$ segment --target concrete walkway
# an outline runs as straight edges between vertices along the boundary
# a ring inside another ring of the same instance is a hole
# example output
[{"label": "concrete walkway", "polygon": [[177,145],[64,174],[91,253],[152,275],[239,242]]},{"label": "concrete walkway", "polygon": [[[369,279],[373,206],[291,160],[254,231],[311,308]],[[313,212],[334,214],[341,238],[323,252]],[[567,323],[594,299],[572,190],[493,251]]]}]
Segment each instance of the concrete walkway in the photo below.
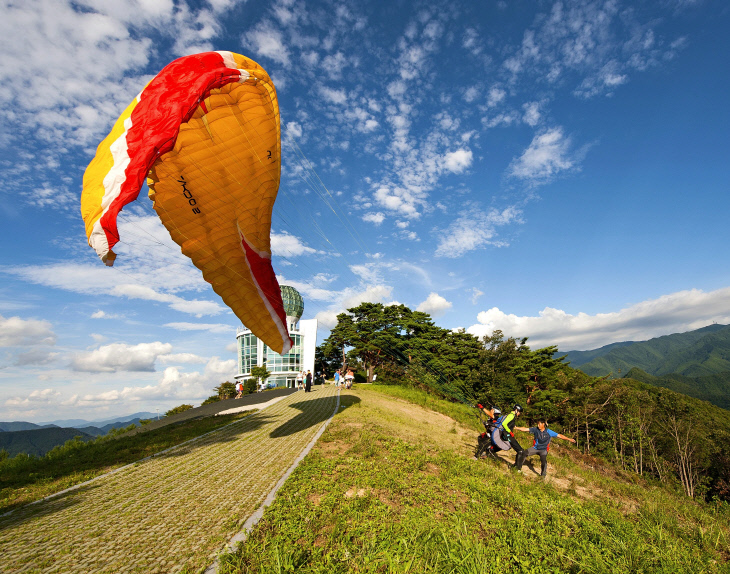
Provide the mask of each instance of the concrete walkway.
[{"label": "concrete walkway", "polygon": [[313,393],[295,392],[264,410],[198,440],[47,501],[21,508],[0,520],[0,572],[72,572],[76,573],[175,572],[196,572],[211,563],[224,543],[238,531],[334,410],[336,399],[334,386],[316,386]]}]

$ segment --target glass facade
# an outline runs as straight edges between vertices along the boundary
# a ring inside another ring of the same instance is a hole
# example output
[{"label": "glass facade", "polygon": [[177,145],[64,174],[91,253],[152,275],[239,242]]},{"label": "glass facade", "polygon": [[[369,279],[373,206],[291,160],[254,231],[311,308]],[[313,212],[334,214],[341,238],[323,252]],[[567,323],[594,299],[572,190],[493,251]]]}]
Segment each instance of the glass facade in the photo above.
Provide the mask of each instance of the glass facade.
[{"label": "glass facade", "polygon": [[[303,338],[301,334],[289,333],[294,344],[291,350],[285,355],[280,355],[266,346],[262,345],[261,365],[267,368],[272,374],[266,382],[271,386],[293,386],[297,373],[302,370],[302,346]],[[250,333],[243,333],[238,336],[238,350],[239,376],[250,376],[251,368],[258,365],[258,340],[256,336]]]},{"label": "glass facade", "polygon": [[257,338],[255,335],[248,333],[238,337],[239,355],[239,373],[251,373],[251,367],[256,366],[258,357],[257,352]]}]

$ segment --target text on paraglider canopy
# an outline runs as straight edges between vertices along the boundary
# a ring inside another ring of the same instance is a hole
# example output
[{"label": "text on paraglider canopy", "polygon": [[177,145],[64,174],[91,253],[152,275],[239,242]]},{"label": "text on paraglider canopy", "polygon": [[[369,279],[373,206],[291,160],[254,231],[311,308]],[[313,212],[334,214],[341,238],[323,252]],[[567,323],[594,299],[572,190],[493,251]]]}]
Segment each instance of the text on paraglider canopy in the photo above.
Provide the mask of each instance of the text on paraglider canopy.
[{"label": "text on paraglider canopy", "polygon": [[200,208],[196,207],[196,201],[193,196],[191,192],[187,188],[187,183],[182,175],[177,181],[182,185],[182,191],[184,196],[188,201],[189,204],[192,208],[193,213],[200,214],[201,212]]}]

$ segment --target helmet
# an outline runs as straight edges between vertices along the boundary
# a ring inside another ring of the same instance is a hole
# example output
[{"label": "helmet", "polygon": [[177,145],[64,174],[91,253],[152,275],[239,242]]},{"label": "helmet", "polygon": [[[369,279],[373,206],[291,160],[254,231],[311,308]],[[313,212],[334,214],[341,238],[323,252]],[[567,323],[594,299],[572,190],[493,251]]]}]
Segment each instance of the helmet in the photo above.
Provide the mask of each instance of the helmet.
[{"label": "helmet", "polygon": [[518,412],[523,412],[523,408],[518,404],[516,404],[513,409],[514,410]]},{"label": "helmet", "polygon": [[495,417],[501,415],[501,410],[497,407],[493,407],[493,410],[492,408]]}]

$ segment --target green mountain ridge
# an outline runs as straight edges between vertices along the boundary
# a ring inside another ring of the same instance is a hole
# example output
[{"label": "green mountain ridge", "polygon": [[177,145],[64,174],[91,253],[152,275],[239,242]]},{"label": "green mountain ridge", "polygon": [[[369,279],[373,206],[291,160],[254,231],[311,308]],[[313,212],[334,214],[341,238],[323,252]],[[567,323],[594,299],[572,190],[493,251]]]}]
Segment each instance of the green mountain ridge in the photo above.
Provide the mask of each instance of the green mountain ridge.
[{"label": "green mountain ridge", "polygon": [[0,450],[5,450],[11,456],[21,453],[36,456],[42,456],[56,446],[61,445],[77,436],[84,441],[92,440],[94,436],[73,428],[67,428],[51,427],[36,429],[4,432],[0,433]]},{"label": "green mountain ridge", "polygon": [[591,351],[570,351],[565,354],[571,365],[592,376],[609,376],[631,378],[650,384],[673,390],[689,396],[708,401],[723,408],[730,409],[730,326],[714,324],[694,331],[669,335],[641,342],[616,343]]}]

